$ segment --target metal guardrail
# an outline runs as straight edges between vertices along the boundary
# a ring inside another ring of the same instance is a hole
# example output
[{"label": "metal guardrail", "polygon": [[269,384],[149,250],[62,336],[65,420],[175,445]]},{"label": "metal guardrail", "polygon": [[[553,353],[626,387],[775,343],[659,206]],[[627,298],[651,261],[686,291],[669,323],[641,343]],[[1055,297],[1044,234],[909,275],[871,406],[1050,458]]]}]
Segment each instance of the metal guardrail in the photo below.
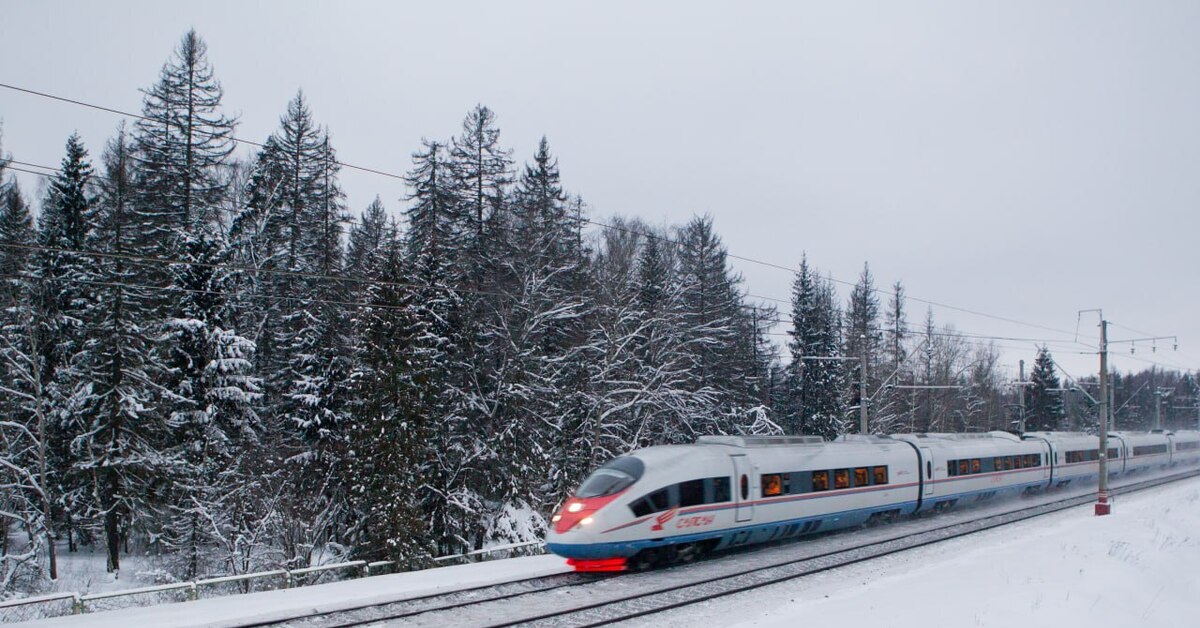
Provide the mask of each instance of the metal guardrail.
[{"label": "metal guardrail", "polygon": [[[344,571],[351,578],[395,573],[398,567],[394,561],[370,561],[358,560],[289,570],[277,570],[203,579],[195,581],[89,594],[61,593],[17,599],[0,602],[0,623],[20,622],[52,617],[166,603],[197,600],[201,597],[217,597],[277,589],[302,587],[330,581],[323,577],[327,574]],[[469,561],[474,557],[540,545],[541,541],[496,546],[481,550],[435,558],[435,563],[457,560]]]},{"label": "metal guardrail", "polygon": [[434,562],[442,562],[454,560],[464,560],[469,561],[474,557],[529,547],[544,545],[544,541],[533,541],[531,542],[526,542],[501,545],[479,550],[463,553],[434,558]]},{"label": "metal guardrail", "polygon": [[29,621],[42,618],[79,613],[79,593],[59,593],[11,600],[0,602],[0,622],[16,622]]}]

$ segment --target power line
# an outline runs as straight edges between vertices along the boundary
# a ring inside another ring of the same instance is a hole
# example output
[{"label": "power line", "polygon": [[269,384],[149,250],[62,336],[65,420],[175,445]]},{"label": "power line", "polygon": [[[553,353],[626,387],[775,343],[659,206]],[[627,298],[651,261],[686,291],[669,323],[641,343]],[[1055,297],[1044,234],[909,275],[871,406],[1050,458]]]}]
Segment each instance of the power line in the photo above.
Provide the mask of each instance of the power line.
[{"label": "power line", "polygon": [[[1037,338],[1022,338],[974,334],[963,332],[951,332],[944,325],[937,328],[948,331],[935,332],[931,335],[961,338],[976,338],[998,340],[1066,345],[1067,341],[1057,339]],[[655,234],[641,232],[584,219],[580,222],[655,239],[677,246],[685,246],[681,242]],[[61,173],[62,169],[58,168],[10,159],[9,163],[15,163]],[[747,297],[784,304],[791,304],[788,300],[747,293]],[[906,327],[904,331],[915,335],[929,334],[928,330]],[[762,321],[780,324],[789,324],[791,320],[763,318]],[[51,178],[51,174],[13,168],[20,171]],[[217,210],[237,214],[237,210],[229,208],[217,208]],[[92,177],[107,180],[111,178],[93,172]],[[361,278],[346,278],[354,281],[371,282],[372,280]],[[351,218],[347,218],[341,221],[353,224],[361,224]],[[888,329],[873,328],[869,331],[889,332],[894,330]],[[1079,341],[1073,342],[1087,346],[1093,346]],[[274,272],[268,269],[262,269],[258,272]],[[174,261],[171,263],[190,263],[182,261]],[[86,254],[85,250],[73,252]]]},{"label": "power line", "polygon": [[[1073,332],[951,305],[936,301],[905,295],[907,299],[932,306],[1015,324],[1073,336]],[[146,116],[47,93],[0,82],[1,87],[28,94],[142,120],[155,121]],[[607,229],[615,230],[668,242],[681,247],[681,242],[669,238],[582,218],[580,222]],[[727,249],[725,253],[728,258],[795,273],[796,269],[791,267],[731,253]],[[334,159],[335,164],[345,167],[400,180],[408,180],[404,176],[380,170],[358,166]],[[260,143],[231,136],[232,141],[260,148],[265,146]],[[856,284],[828,276],[829,281],[848,286],[855,286]],[[873,288],[873,293],[891,296],[893,293],[881,288]],[[773,301],[784,302],[778,299],[770,299]]]},{"label": "power line", "polygon": [[[154,119],[146,116],[64,97],[0,82],[1,87],[62,102],[94,109],[118,115],[151,122],[159,122]],[[403,176],[376,169],[356,165],[333,159],[333,163],[343,167],[396,179],[405,180]],[[230,135],[231,140],[238,143],[256,147],[260,149],[266,147],[261,143],[240,138]]]}]

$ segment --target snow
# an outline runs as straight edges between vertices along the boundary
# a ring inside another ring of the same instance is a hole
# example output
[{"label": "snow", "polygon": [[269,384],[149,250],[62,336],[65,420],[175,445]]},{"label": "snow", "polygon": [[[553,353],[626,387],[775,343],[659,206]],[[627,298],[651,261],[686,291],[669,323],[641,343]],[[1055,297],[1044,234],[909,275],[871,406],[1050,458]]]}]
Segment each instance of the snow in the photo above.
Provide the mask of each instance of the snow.
[{"label": "snow", "polygon": [[[865,563],[643,619],[642,623],[658,626],[724,626],[778,628],[797,626],[885,626],[889,628],[1004,626],[1071,628],[1096,625],[1149,628],[1188,625],[1200,614],[1200,480],[1194,479],[1117,498],[1112,516],[1095,518],[1089,505]],[[79,626],[125,628],[132,625],[167,625],[185,627],[228,627],[241,621],[297,617],[311,610],[330,610],[513,579],[561,573],[568,570],[558,556],[537,556],[457,566],[317,586],[40,621],[32,626]]]},{"label": "snow", "polygon": [[842,569],[728,598],[664,618],[660,625],[694,626],[700,618],[709,626],[780,628],[799,626],[885,626],[889,628],[1003,626],[1072,628],[1098,626],[1154,628],[1193,625],[1200,612],[1200,479],[1117,498],[1112,516],[1096,517],[1089,505]]},{"label": "snow", "polygon": [[86,615],[62,617],[24,624],[31,627],[128,628],[132,626],[171,626],[175,628],[220,628],[234,626],[250,621],[279,621],[302,616],[317,611],[327,611],[399,600],[439,592],[567,572],[571,570],[560,557],[544,555],[438,568],[286,590],[264,592],[141,608],[132,608]]}]

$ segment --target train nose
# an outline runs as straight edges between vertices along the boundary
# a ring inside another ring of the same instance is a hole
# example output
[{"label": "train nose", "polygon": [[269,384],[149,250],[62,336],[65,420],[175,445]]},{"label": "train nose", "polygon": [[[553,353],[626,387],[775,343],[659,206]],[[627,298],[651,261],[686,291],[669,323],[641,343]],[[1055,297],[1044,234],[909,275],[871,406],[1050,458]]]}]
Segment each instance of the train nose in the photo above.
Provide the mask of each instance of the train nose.
[{"label": "train nose", "polygon": [[560,510],[551,518],[553,533],[562,534],[578,527],[583,528],[590,527],[594,522],[594,514],[613,499],[616,495],[604,498],[583,498],[573,497],[565,502]]}]

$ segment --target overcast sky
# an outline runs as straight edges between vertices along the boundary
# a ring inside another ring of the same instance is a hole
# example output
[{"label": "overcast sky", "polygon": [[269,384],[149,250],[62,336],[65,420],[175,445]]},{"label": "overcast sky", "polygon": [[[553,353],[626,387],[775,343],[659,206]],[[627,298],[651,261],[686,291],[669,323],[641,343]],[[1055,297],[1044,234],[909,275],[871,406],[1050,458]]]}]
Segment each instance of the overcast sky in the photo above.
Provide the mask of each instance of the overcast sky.
[{"label": "overcast sky", "polygon": [[[197,28],[224,89],[226,110],[240,116],[239,137],[260,141],[275,129],[289,99],[302,87],[318,122],[328,126],[342,161],[402,174],[421,140],[455,136],[466,110],[481,102],[497,112],[503,141],[524,162],[544,133],[558,156],[566,187],[590,203],[593,219],[635,215],[653,224],[680,224],[696,214],[710,214],[732,254],[793,267],[802,255],[835,279],[852,283],[868,261],[880,288],[901,279],[910,296],[1025,324],[934,306],[936,321],[979,336],[1049,340],[1057,360],[1076,377],[1097,370],[1097,357],[1073,342],[1080,309],[1103,308],[1116,340],[1144,335],[1178,335],[1180,348],[1113,345],[1114,366],[1131,371],[1157,363],[1191,370],[1200,362],[1200,2],[906,2],[753,3],[657,2],[51,2],[8,0],[0,8],[0,82],[130,111],[140,111],[141,97],[188,27]],[[4,150],[23,162],[58,164],[67,135],[78,129],[95,156],[120,119],[115,115],[0,89]],[[402,208],[403,184],[384,177],[344,170],[343,183],[355,214],[378,193],[393,212]],[[787,299],[790,273],[734,259],[750,294]],[[1001,340],[1006,366],[1034,359],[1034,340]],[[1097,316],[1089,313],[1078,326],[1080,339],[1095,343]],[[909,324],[920,325],[927,303],[909,300]]]}]

